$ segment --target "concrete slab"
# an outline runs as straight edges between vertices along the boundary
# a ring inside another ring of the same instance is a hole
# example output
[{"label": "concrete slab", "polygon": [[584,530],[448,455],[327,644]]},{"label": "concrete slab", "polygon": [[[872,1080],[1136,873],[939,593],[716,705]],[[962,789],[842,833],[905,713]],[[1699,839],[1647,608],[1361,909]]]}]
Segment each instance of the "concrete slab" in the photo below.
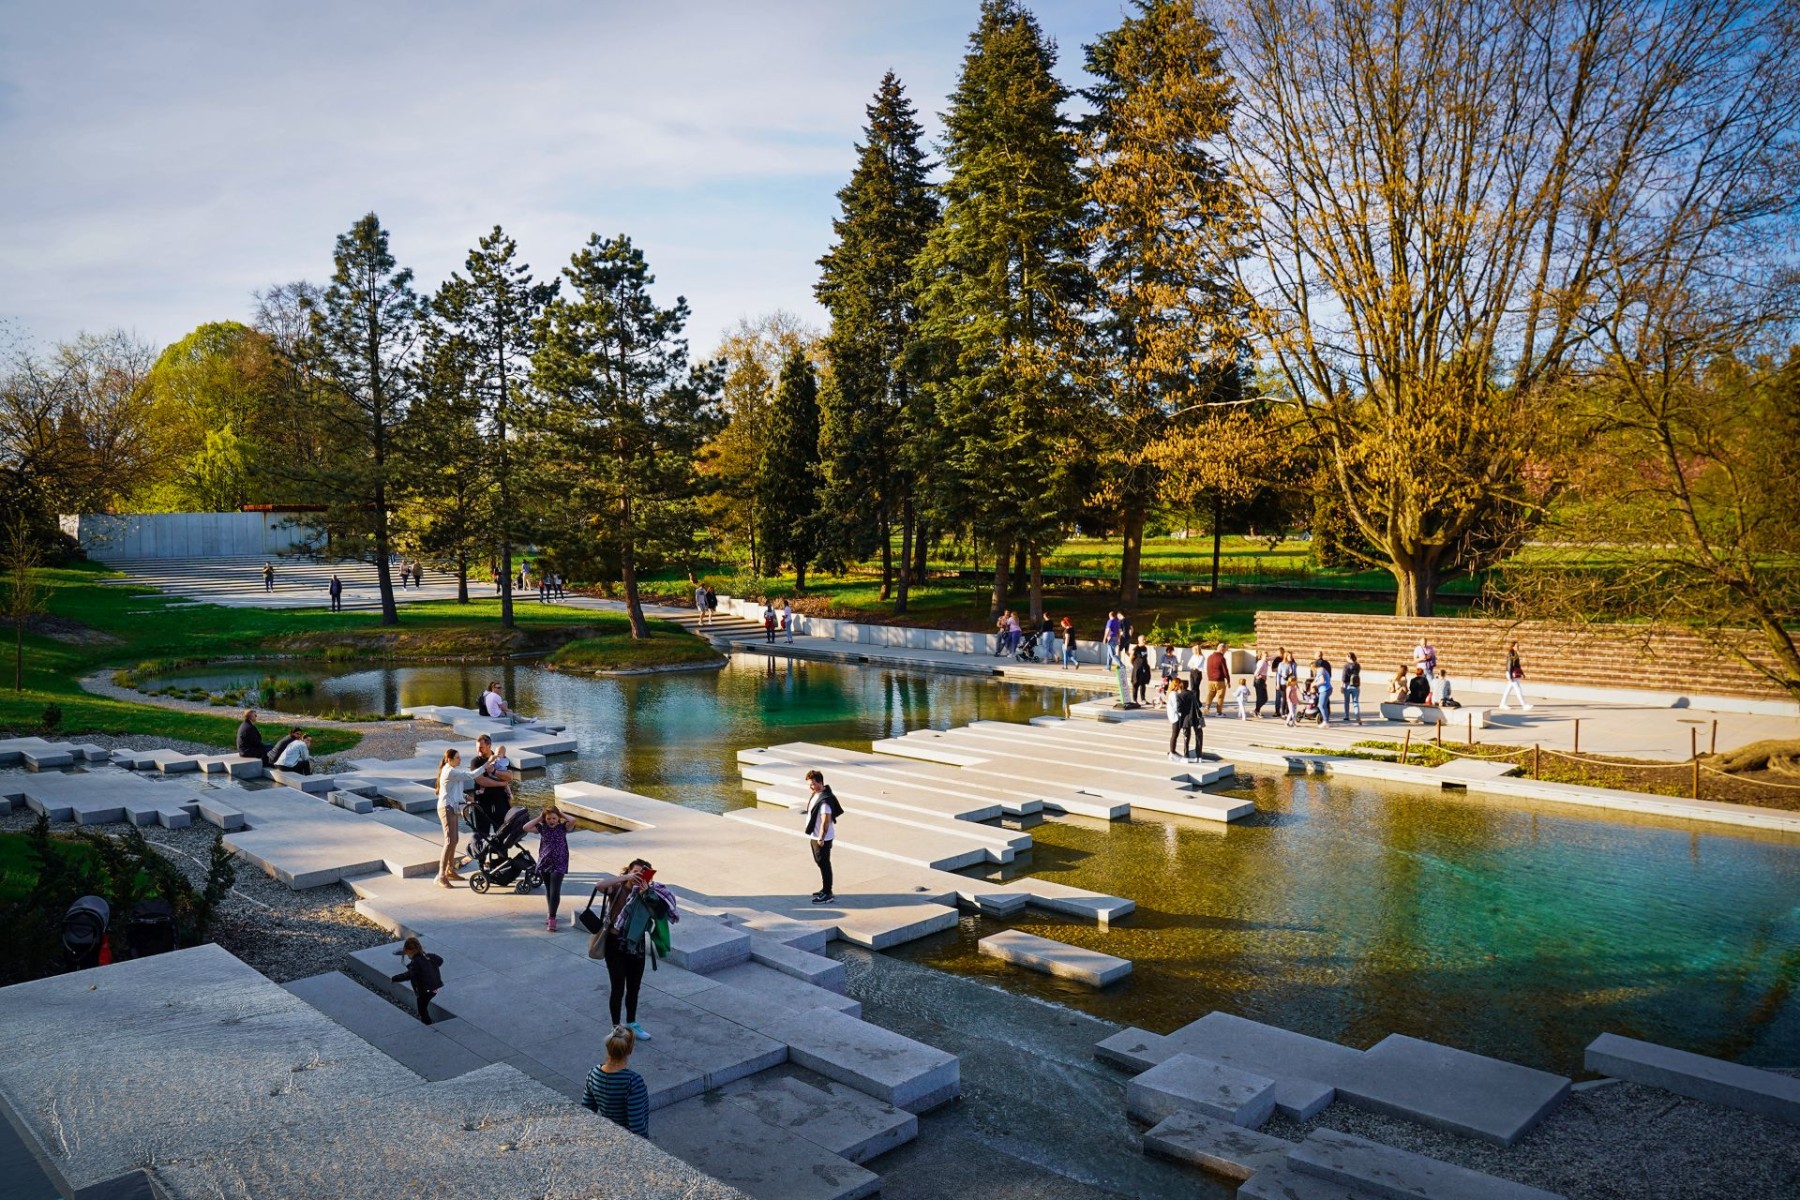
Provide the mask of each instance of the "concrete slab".
[{"label": "concrete slab", "polygon": [[1133,1027],[1129,1027],[1095,1044],[1094,1056],[1099,1059],[1133,1072],[1144,1071],[1178,1052],[1168,1045],[1166,1037]]},{"label": "concrete slab", "polygon": [[817,1010],[797,1014],[770,1033],[787,1043],[792,1062],[905,1110],[919,1114],[954,1099],[960,1092],[960,1070],[957,1058],[942,1051],[835,1011]]},{"label": "concrete slab", "polygon": [[808,1072],[807,1080],[772,1070],[720,1088],[721,1095],[756,1115],[760,1119],[852,1162],[861,1163],[915,1139],[919,1124],[916,1115],[875,1099],[850,1087]]},{"label": "concrete slab", "polygon": [[820,987],[755,962],[747,962],[711,973],[708,977],[720,983],[763,998],[794,1012],[821,1007],[834,1009],[861,1018],[860,1002],[839,992]]},{"label": "concrete slab", "polygon": [[1298,1120],[1310,1119],[1333,1100],[1338,1080],[1359,1065],[1362,1051],[1215,1010],[1171,1034],[1165,1040],[1166,1050],[1193,1054],[1275,1079],[1277,1109]]},{"label": "concrete slab", "polygon": [[339,789],[326,794],[328,801],[338,807],[357,814],[368,814],[374,810],[374,803],[369,797]]},{"label": "concrete slab", "polygon": [[1144,1134],[1144,1150],[1196,1165],[1231,1178],[1247,1179],[1260,1169],[1282,1162],[1294,1147],[1294,1143],[1189,1110],[1180,1110],[1161,1121]]},{"label": "concrete slab", "polygon": [[341,972],[333,971],[289,982],[282,987],[321,1013],[366,1041],[373,1042],[382,1037],[391,1037],[418,1028],[425,1028],[419,1021]]},{"label": "concrete slab", "polygon": [[197,806],[200,817],[225,832],[231,832],[243,829],[246,825],[244,814],[237,808],[219,799],[208,797],[200,800]]},{"label": "concrete slab", "polygon": [[791,944],[760,934],[752,934],[750,944],[751,960],[820,988],[842,994],[846,986],[846,973],[843,963],[823,955],[805,951]]},{"label": "concrete slab", "polygon": [[1800,1125],[1800,1079],[1609,1033],[1603,1033],[1585,1049],[1584,1067],[1612,1077],[1660,1088],[1673,1093]]},{"label": "concrete slab", "polygon": [[723,1097],[711,1094],[678,1103],[655,1114],[650,1128],[658,1145],[693,1167],[742,1191],[757,1200],[854,1200],[875,1194],[881,1185],[879,1177],[860,1166],[759,1117],[756,1113]]},{"label": "concrete slab", "polygon": [[1247,1128],[1258,1128],[1274,1111],[1274,1080],[1187,1054],[1176,1054],[1132,1079],[1126,1088],[1127,1112],[1141,1120],[1158,1123],[1184,1108]]},{"label": "concrete slab", "polygon": [[1299,1171],[1342,1185],[1398,1200],[1437,1200],[1449,1196],[1461,1200],[1564,1200],[1560,1195],[1461,1167],[1334,1130],[1322,1129],[1313,1131],[1289,1156],[1289,1165]]},{"label": "concrete slab", "polygon": [[[1282,1162],[1262,1167],[1240,1186],[1236,1194],[1238,1200],[1387,1200],[1378,1193],[1364,1188],[1351,1188],[1317,1176],[1306,1174],[1290,1163]],[[1452,1196],[1442,1200],[1456,1200]]]},{"label": "concrete slab", "polygon": [[[948,872],[992,861],[987,843],[949,832],[924,829],[883,819],[873,813],[859,812],[853,820],[848,810],[837,832],[838,845],[853,847],[866,853],[894,861]],[[803,845],[808,837],[795,814],[761,809],[741,809],[725,814],[725,819],[752,824]]]},{"label": "concrete slab", "polygon": [[751,955],[750,935],[723,922],[694,914],[688,914],[670,925],[670,949],[667,960],[676,966],[701,974],[706,974],[749,960]]},{"label": "concrete slab", "polygon": [[1430,1127],[1474,1137],[1507,1147],[1513,1144],[1563,1101],[1569,1090],[1569,1079],[1494,1059],[1396,1034],[1372,1047],[1335,1081],[1340,1098],[1372,1110],[1415,1120]]},{"label": "concrete slab", "polygon": [[489,1061],[474,1053],[461,1043],[438,1032],[435,1026],[428,1026],[415,1022],[410,1028],[371,1040],[373,1045],[424,1079],[432,1081],[448,1080],[467,1075],[488,1065]]},{"label": "concrete slab", "polygon": [[1111,955],[1070,945],[1017,930],[1007,930],[980,939],[977,946],[981,954],[1053,976],[1071,979],[1095,988],[1102,988],[1128,977],[1132,971],[1132,961]]}]

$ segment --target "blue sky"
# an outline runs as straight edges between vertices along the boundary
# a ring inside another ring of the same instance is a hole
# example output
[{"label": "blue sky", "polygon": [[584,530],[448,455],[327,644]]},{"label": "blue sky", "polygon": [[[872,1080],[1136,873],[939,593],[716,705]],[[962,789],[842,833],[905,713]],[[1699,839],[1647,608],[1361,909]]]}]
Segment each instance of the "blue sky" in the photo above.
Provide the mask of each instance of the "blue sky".
[{"label": "blue sky", "polygon": [[[53,3],[0,0],[0,315],[13,339],[41,345],[87,330],[121,327],[160,345],[209,320],[248,318],[253,290],[284,280],[328,277],[333,237],[373,209],[391,231],[394,252],[431,289],[495,222],[505,225],[539,275],[554,273],[590,232],[627,233],[645,250],[663,298],[685,294],[693,310],[689,340],[703,353],[737,320],[782,307],[822,324],[810,290],[869,97],[886,68],[898,71],[933,136],[978,12],[976,1],[705,2],[371,3]],[[1060,46],[1063,82],[1079,87],[1082,44],[1120,20],[1117,0],[1059,1],[1031,6]]]}]

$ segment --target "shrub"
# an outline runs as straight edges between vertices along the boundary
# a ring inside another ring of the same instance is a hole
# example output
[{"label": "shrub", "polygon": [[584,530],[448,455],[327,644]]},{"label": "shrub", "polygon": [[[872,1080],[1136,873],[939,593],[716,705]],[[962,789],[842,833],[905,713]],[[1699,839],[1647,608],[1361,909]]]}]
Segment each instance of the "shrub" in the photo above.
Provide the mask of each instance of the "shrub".
[{"label": "shrub", "polygon": [[43,710],[41,720],[43,728],[47,733],[59,727],[62,722],[64,715],[60,705],[55,702],[49,702]]}]

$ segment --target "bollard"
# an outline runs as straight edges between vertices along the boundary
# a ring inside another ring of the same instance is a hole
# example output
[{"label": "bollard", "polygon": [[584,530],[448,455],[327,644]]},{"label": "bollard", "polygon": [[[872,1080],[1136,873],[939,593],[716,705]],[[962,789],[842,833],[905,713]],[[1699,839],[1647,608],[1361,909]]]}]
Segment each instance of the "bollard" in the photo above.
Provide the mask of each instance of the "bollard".
[{"label": "bollard", "polygon": [[1709,743],[1709,755],[1716,755],[1716,751],[1718,723],[1717,719],[1713,719],[1711,723],[1711,731]]},{"label": "bollard", "polygon": [[1573,752],[1578,755],[1580,752],[1580,729],[1581,719],[1577,717],[1574,721],[1574,741]]},{"label": "bollard", "polygon": [[1409,726],[1405,731],[1405,736],[1402,751],[1401,760],[1403,764],[1410,761],[1410,743],[1412,732]]},{"label": "bollard", "polygon": [[1541,744],[1534,744],[1533,751],[1533,777],[1537,779],[1541,779]]},{"label": "bollard", "polygon": [[1470,747],[1474,746],[1473,737],[1473,723],[1472,712],[1468,712],[1466,716],[1467,723],[1466,742]]}]

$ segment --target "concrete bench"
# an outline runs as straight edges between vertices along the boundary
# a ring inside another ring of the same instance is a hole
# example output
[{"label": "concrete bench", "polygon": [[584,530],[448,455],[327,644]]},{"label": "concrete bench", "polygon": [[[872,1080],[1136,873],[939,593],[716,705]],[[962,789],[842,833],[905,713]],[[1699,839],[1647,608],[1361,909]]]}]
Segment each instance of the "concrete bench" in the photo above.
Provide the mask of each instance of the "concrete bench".
[{"label": "concrete bench", "polygon": [[1382,701],[1378,706],[1382,719],[1414,724],[1455,726],[1466,724],[1472,719],[1474,729],[1486,728],[1486,710],[1477,708],[1444,708],[1434,705],[1420,705]]}]

